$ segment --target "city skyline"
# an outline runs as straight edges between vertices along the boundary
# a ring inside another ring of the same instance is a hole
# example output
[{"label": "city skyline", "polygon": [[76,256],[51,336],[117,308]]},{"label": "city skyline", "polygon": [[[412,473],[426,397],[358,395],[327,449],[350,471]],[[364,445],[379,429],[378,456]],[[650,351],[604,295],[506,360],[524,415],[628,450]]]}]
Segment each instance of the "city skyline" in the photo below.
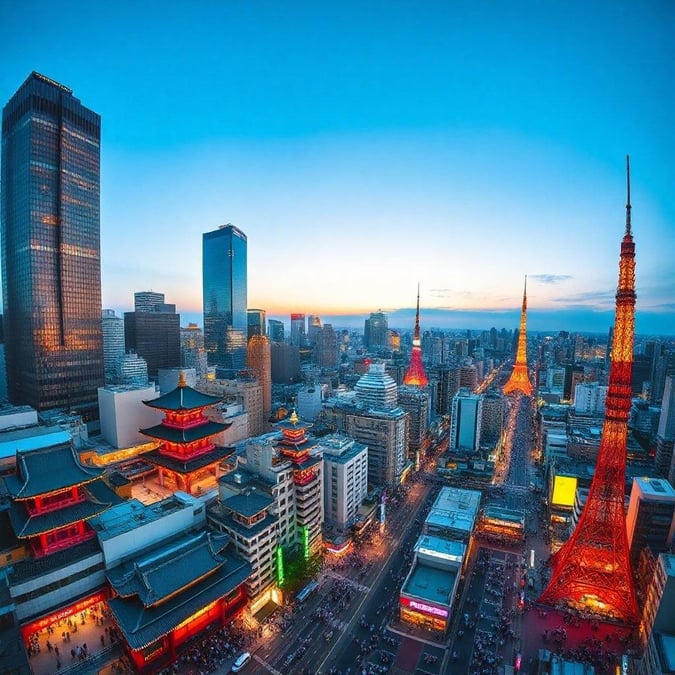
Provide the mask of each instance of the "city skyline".
[{"label": "city skyline", "polygon": [[675,9],[662,3],[639,9],[623,2],[589,8],[579,3],[576,11],[524,2],[512,7],[432,3],[422,8],[401,4],[384,10],[347,3],[333,9],[306,4],[284,11],[262,2],[162,14],[159,30],[152,4],[77,12],[77,4],[60,11],[44,2],[0,6],[1,95],[4,104],[33,69],[62,83],[102,117],[101,244],[103,307],[130,309],[135,291],[153,289],[173,298],[182,321],[201,320],[201,236],[230,221],[249,237],[248,303],[286,321],[292,311],[316,314],[337,326],[355,325],[380,307],[389,314],[391,327],[413,326],[416,284],[421,285],[420,320],[423,328],[516,328],[523,274],[528,274],[528,326],[532,331],[564,329],[604,333],[613,321],[616,267],[614,242],[622,230],[625,199],[624,155],[631,154],[634,227],[637,250],[637,333],[673,334],[675,283],[671,259],[675,244],[675,196],[671,193],[673,144],[669,112],[675,108],[667,70],[674,54],[666,33]]}]

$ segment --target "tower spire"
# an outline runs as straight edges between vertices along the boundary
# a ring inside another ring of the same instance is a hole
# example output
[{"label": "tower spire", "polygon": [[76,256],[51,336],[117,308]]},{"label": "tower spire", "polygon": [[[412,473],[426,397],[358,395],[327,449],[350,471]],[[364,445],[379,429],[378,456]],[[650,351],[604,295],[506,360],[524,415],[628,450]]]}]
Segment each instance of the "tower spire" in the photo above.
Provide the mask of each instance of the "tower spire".
[{"label": "tower spire", "polygon": [[538,601],[544,604],[594,611],[632,625],[640,621],[628,545],[624,504],[627,438],[627,425],[631,404],[631,382],[633,359],[635,302],[635,251],[630,222],[630,191],[628,186],[628,197],[626,231],[621,243],[618,286],[616,295],[614,335],[604,424],[596,466],[586,503],[571,537],[553,556],[551,580]]},{"label": "tower spire", "polygon": [[419,305],[420,289],[418,281],[416,312],[415,326],[413,337],[413,344],[410,363],[407,371],[403,380],[404,385],[425,387],[428,383],[428,379],[426,375],[422,360],[422,355],[419,320]]},{"label": "tower spire", "polygon": [[628,154],[626,157],[626,167],[627,189],[626,217],[626,224],[625,235],[632,235],[631,228],[631,208],[630,185],[630,159]]},{"label": "tower spire", "polygon": [[416,315],[414,333],[414,340],[420,341],[420,336],[419,313],[420,286],[418,281],[417,298],[416,311]]},{"label": "tower spire", "polygon": [[532,385],[529,379],[527,363],[526,317],[527,311],[527,297],[526,293],[527,285],[527,276],[525,276],[525,281],[522,305],[516,361],[513,368],[510,378],[504,386],[503,393],[507,394],[518,391],[528,396],[532,394]]}]

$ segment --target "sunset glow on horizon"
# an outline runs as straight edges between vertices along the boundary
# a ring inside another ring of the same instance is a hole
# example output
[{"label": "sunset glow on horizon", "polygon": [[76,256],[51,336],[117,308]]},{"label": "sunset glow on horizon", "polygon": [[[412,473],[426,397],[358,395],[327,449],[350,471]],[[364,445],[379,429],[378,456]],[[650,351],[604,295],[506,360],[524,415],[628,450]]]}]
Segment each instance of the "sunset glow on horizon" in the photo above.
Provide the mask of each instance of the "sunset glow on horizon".
[{"label": "sunset glow on horizon", "polygon": [[532,326],[578,330],[609,325],[614,301],[620,240],[625,216],[625,154],[631,154],[633,223],[636,244],[637,330],[675,333],[675,277],[672,273],[675,227],[672,115],[675,105],[670,69],[675,53],[669,29],[675,19],[675,6],[637,7],[626,1],[599,6],[553,6],[527,0],[504,6],[471,2],[377,5],[347,2],[334,7],[306,3],[290,8],[255,0],[170,10],[159,3],[59,7],[39,2],[0,5],[0,94],[5,102],[33,69],[61,82],[102,118],[101,167],[101,258],[103,305],[121,311],[133,309],[133,292],[150,289],[162,292],[184,317],[202,323],[201,234],[231,222],[248,236],[248,305],[285,318],[293,311],[328,317],[366,315],[379,309],[394,313],[414,307],[418,282],[423,326],[441,325],[443,308],[460,320],[483,312],[515,329],[525,273]]}]

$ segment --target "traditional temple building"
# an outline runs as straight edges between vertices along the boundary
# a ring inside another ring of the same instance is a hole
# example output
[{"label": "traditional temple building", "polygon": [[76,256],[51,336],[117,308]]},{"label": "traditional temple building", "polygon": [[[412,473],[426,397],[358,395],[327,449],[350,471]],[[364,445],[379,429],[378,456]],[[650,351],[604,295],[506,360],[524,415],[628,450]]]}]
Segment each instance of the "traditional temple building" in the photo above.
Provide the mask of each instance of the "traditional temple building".
[{"label": "traditional temple building", "polygon": [[4,485],[10,500],[9,519],[14,537],[24,546],[25,558],[13,564],[8,573],[9,591],[25,640],[56,622],[102,601],[106,598],[103,557],[95,532],[86,522],[121,501],[103,480],[103,469],[83,466],[71,444],[60,444],[51,447],[17,452],[15,473],[4,478]]},{"label": "traditional temple building", "polygon": [[295,411],[288,418],[275,424],[275,428],[281,430],[281,437],[276,443],[281,458],[292,461],[295,503],[296,509],[296,523],[300,531],[300,543],[306,558],[320,550],[322,545],[321,532],[323,514],[321,489],[322,475],[322,457],[309,454],[315,444],[306,437],[306,431],[313,424],[300,421]]},{"label": "traditional temple building", "polygon": [[230,536],[203,531],[190,531],[143,552],[106,572],[114,596],[107,603],[122,634],[125,646],[138,673],[154,672],[176,661],[178,648],[199,633],[210,627],[226,626],[245,607],[247,599],[245,583],[252,570],[251,565],[226,547],[230,542]]},{"label": "traditional temple building", "polygon": [[191,494],[215,487],[219,472],[219,464],[233,452],[233,448],[217,447],[212,441],[212,436],[228,428],[231,424],[211,421],[203,415],[204,408],[217,404],[222,400],[221,397],[204,394],[186,385],[182,375],[178,386],[172,391],[158,398],[143,402],[147,406],[161,410],[166,414],[163,420],[159,425],[140,430],[142,434],[161,441],[160,447],[156,450],[145,454],[143,458],[158,467],[159,484]]}]

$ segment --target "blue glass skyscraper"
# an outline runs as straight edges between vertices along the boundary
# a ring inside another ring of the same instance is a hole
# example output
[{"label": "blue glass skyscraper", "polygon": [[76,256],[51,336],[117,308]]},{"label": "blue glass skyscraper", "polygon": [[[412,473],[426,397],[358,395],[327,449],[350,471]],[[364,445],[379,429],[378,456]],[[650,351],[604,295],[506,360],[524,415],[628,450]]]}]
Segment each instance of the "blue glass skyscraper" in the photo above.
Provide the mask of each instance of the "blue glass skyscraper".
[{"label": "blue glass skyscraper", "polygon": [[220,227],[214,231],[203,234],[203,287],[204,343],[209,365],[215,366],[230,375],[246,368],[247,320],[247,237],[242,231],[229,224]]},{"label": "blue glass skyscraper", "polygon": [[100,116],[82,105],[70,89],[33,71],[5,107],[2,116],[1,234],[4,320],[9,400],[16,404],[28,404],[38,409],[67,408],[97,416],[97,389],[104,384],[103,348],[101,318],[100,227]]}]

